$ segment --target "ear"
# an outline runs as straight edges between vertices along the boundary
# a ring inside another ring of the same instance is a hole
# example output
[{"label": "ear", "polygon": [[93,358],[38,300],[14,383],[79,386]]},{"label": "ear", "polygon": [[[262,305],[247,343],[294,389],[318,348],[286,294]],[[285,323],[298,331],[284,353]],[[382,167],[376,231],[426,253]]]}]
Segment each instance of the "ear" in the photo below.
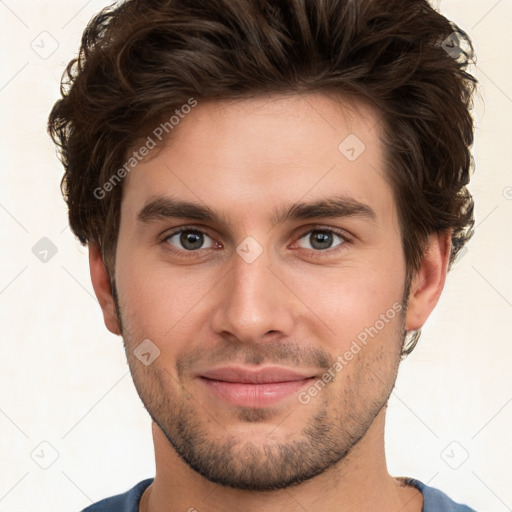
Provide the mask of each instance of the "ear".
[{"label": "ear", "polygon": [[448,269],[451,250],[451,230],[434,234],[429,237],[427,249],[425,251],[420,269],[415,274],[411,284],[406,319],[406,330],[416,330],[422,327],[438,302],[440,296],[444,286]]},{"label": "ear", "polygon": [[117,314],[114,303],[110,282],[100,249],[97,244],[89,243],[89,262],[91,279],[95,294],[102,310],[105,324],[108,330],[114,334],[120,335],[120,331]]}]

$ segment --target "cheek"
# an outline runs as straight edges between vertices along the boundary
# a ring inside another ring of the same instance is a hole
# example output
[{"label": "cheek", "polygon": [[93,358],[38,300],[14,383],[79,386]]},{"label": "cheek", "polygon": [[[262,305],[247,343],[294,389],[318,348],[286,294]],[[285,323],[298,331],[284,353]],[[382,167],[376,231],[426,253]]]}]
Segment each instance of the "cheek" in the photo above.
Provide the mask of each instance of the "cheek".
[{"label": "cheek", "polygon": [[336,354],[343,353],[358,336],[364,341],[366,329],[370,329],[375,338],[375,327],[387,339],[389,333],[395,333],[401,305],[405,277],[399,265],[391,263],[391,258],[387,264],[381,260],[378,265],[370,262],[351,262],[341,267],[319,268],[297,274],[288,273],[286,280],[294,283],[294,291],[310,309],[309,317],[312,323],[311,330],[315,328],[314,323],[329,326],[329,330],[315,330],[316,333],[323,332],[327,333],[325,340],[326,348]]},{"label": "cheek", "polygon": [[172,345],[177,347],[181,339],[190,339],[190,330],[197,329],[198,323],[192,325],[192,319],[211,299],[209,292],[214,292],[215,284],[218,280],[213,279],[212,273],[190,268],[173,270],[160,264],[151,265],[149,258],[143,263],[134,258],[116,268],[116,275],[120,306],[124,325],[128,327],[132,338],[153,339],[159,343],[172,338]]},{"label": "cheek", "polygon": [[316,304],[318,313],[324,323],[330,326],[333,332],[324,339],[316,340],[329,352],[335,364],[330,368],[335,375],[336,383],[326,397],[336,401],[341,396],[345,397],[342,408],[346,406],[347,401],[353,403],[355,408],[369,401],[377,403],[387,395],[390,385],[395,380],[402,342],[401,332],[403,327],[402,288],[399,280],[386,279],[382,274],[366,271],[353,278],[333,282],[321,292],[312,297],[312,303]]}]

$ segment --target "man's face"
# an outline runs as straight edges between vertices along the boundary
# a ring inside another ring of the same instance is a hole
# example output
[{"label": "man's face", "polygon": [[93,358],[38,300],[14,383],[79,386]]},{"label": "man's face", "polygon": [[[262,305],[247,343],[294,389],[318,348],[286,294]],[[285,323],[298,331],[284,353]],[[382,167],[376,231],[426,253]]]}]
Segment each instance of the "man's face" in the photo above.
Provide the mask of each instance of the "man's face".
[{"label": "man's face", "polygon": [[[386,181],[378,116],[363,104],[341,103],[318,93],[305,96],[263,98],[236,102],[200,102],[174,130],[168,145],[132,170],[124,185],[115,274],[125,347],[134,382],[145,407],[181,457],[194,469],[212,481],[240,488],[261,490],[282,487],[314,477],[343,458],[366,433],[385,404],[395,381],[404,331],[405,265],[395,204],[390,186]],[[190,202],[217,214],[215,218],[199,218],[169,202]],[[323,208],[295,208],[286,216],[293,204],[318,202],[339,206],[336,217]],[[145,355],[139,359],[142,340]]]}]

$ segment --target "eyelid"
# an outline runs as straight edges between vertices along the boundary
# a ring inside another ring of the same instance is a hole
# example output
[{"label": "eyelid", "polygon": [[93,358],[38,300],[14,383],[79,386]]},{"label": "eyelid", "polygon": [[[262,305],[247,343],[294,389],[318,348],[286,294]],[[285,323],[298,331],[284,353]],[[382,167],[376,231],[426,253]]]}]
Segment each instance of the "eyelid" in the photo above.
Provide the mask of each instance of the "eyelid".
[{"label": "eyelid", "polygon": [[[186,226],[180,226],[165,232],[160,238],[159,236],[159,241],[162,243],[166,242],[168,239],[182,232],[188,231],[195,232],[202,234],[208,237],[217,245],[221,245],[209,231],[208,228],[201,226],[202,227],[184,225]],[[194,251],[185,251],[188,252],[199,252],[201,249]]]},{"label": "eyelid", "polygon": [[193,231],[202,233],[212,237],[209,230],[206,226],[184,225],[180,225],[165,231],[159,237],[161,241],[163,241],[174,235],[179,233],[183,231]]},{"label": "eyelid", "polygon": [[352,242],[354,238],[350,233],[345,230],[341,228],[331,226],[323,225],[311,225],[313,226],[308,226],[307,230],[303,232],[304,233],[297,238],[301,238],[305,235],[315,231],[322,231],[331,232],[341,237],[348,242]]},{"label": "eyelid", "polygon": [[[333,254],[342,249],[348,243],[353,243],[353,237],[342,229],[324,225],[311,225],[306,228],[303,225],[299,235],[294,235],[295,242],[292,244],[294,245],[305,236],[316,231],[323,231],[332,233],[341,237],[345,241],[338,246],[324,250],[306,249],[299,247],[301,249],[318,256]],[[212,239],[217,248],[222,248],[222,243],[219,243],[210,233],[208,228],[203,226],[199,227],[194,225],[182,225],[165,232],[159,239],[162,245],[170,238],[175,235],[185,231],[191,231],[200,233],[207,236]],[[169,245],[168,249],[172,252],[178,252],[182,254],[194,255],[206,250],[210,251],[214,248],[199,249],[192,251],[180,250]]]}]

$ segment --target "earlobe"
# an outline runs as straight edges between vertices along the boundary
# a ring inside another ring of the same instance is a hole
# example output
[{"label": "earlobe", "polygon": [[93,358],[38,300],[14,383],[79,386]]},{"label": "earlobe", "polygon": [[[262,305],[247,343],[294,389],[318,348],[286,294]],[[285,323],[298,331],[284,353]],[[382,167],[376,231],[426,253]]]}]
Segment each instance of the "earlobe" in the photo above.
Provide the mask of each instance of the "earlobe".
[{"label": "earlobe", "polygon": [[451,250],[451,231],[431,235],[419,269],[415,274],[411,284],[406,320],[406,330],[416,330],[422,327],[438,302],[446,280]]},{"label": "earlobe", "polygon": [[91,279],[95,294],[102,310],[105,324],[108,330],[114,334],[120,335],[119,325],[110,282],[100,249],[97,244],[89,243],[89,262]]}]

